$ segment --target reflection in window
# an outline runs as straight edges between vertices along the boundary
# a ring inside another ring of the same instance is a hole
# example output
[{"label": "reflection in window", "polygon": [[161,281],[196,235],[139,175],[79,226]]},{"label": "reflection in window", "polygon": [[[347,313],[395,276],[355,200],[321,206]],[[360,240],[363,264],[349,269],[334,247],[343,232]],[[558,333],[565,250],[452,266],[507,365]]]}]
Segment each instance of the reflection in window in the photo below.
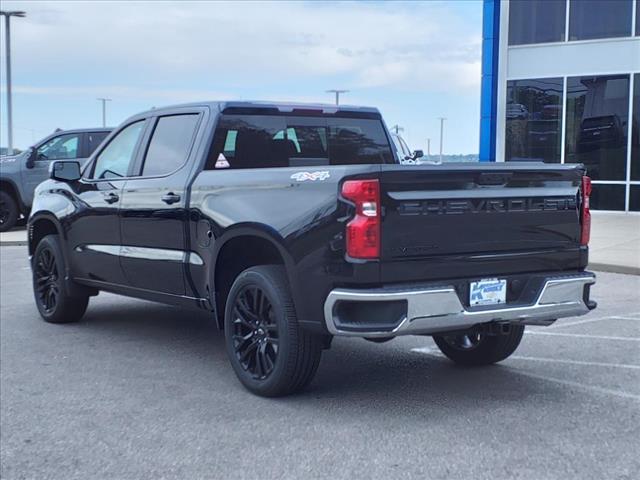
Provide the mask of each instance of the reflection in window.
[{"label": "reflection in window", "polygon": [[625,185],[597,184],[592,184],[592,193],[590,197],[590,207],[595,210],[625,210],[625,197],[626,189]]},{"label": "reflection in window", "polygon": [[629,75],[614,75],[616,76],[574,77],[567,79],[567,99],[565,163],[584,163],[589,174],[594,180],[626,180],[626,170],[629,94]]},{"label": "reflection in window", "polygon": [[561,150],[562,95],[563,87],[562,78],[549,78],[547,79],[537,79],[509,81],[507,87],[505,160],[510,161],[541,161],[555,163],[560,162]]},{"label": "reflection in window", "polygon": [[631,153],[631,180],[640,180],[640,74],[634,74],[634,85],[632,113],[632,130]]},{"label": "reflection in window", "polygon": [[566,0],[520,0],[510,2],[509,9],[509,45],[515,45],[565,41]]},{"label": "reflection in window", "polygon": [[606,38],[622,37],[631,35],[632,13],[632,0],[571,0],[570,7],[569,40],[580,40]]},{"label": "reflection in window", "polygon": [[164,116],[159,118],[150,142],[145,159],[142,174],[147,176],[168,174],[179,168],[186,162],[198,121],[198,114]]}]

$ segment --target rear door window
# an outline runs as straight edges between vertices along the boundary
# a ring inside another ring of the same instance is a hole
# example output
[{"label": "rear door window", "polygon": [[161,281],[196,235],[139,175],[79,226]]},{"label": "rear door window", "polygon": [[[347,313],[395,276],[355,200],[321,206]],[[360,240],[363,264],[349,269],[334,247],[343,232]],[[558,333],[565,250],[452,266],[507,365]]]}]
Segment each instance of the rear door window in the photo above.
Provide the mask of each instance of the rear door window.
[{"label": "rear door window", "polygon": [[372,164],[393,163],[393,155],[381,119],[265,115],[223,115],[216,130],[213,146],[206,169],[230,168],[234,169],[251,168],[262,168],[327,165]]},{"label": "rear door window", "polygon": [[142,176],[162,175],[170,173],[176,170],[186,162],[196,130],[199,114],[184,114],[159,117],[152,135],[143,165]]}]

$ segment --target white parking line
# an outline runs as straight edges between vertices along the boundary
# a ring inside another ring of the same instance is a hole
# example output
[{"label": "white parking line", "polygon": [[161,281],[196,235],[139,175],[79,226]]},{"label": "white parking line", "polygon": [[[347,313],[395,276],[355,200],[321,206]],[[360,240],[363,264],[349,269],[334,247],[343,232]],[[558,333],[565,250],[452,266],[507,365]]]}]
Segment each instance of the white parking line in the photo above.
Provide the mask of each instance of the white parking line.
[{"label": "white parking line", "polygon": [[[508,369],[520,375],[544,381],[547,381],[577,388],[600,394],[611,395],[622,398],[631,399],[640,402],[640,395],[606,388],[597,386],[584,384],[579,382],[540,375],[519,370],[507,367]],[[444,355],[437,351],[436,351],[429,347],[412,348],[411,351],[418,353],[425,354],[435,357],[441,360],[444,359]],[[514,359],[518,357],[510,357]],[[523,359],[527,357],[519,357]]]},{"label": "white parking line", "polygon": [[[635,318],[628,316],[608,316],[606,317],[601,317],[589,318],[581,320],[570,322],[557,322],[548,327],[544,327],[545,330],[558,328],[567,327],[589,323],[605,320],[616,319],[629,320],[640,321],[640,318]],[[636,315],[636,313],[633,313],[629,315]]]},{"label": "white parking line", "polygon": [[596,362],[575,360],[551,358],[520,356],[513,355],[508,359],[522,360],[538,362],[543,362],[576,365],[585,366],[608,367],[636,370],[640,370],[640,365],[624,364],[601,362]]},{"label": "white parking line", "polygon": [[640,342],[640,338],[634,337],[605,336],[599,335],[580,334],[568,333],[555,332],[533,331],[528,330],[524,333],[531,335],[538,335],[557,336],[578,338],[593,339],[608,340],[623,341]]},{"label": "white parking line", "polygon": [[598,393],[630,399],[640,402],[640,395],[592,385],[587,385],[579,382],[540,375],[513,369],[510,370],[527,377],[560,384]]}]

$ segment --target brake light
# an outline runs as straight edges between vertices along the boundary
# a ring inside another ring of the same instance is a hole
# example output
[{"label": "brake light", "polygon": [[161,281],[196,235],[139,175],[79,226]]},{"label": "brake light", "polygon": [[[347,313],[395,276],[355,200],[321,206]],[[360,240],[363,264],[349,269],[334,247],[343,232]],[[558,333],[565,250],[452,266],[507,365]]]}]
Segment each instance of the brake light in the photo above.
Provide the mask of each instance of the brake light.
[{"label": "brake light", "polygon": [[587,176],[582,176],[581,194],[582,198],[581,219],[581,245],[588,245],[590,238],[591,225],[590,202],[590,197],[592,189],[591,179]]},{"label": "brake light", "polygon": [[380,258],[380,190],[378,180],[350,180],[345,182],[342,187],[342,196],[355,204],[356,210],[354,218],[346,225],[346,243],[347,253],[351,258],[368,259]]}]

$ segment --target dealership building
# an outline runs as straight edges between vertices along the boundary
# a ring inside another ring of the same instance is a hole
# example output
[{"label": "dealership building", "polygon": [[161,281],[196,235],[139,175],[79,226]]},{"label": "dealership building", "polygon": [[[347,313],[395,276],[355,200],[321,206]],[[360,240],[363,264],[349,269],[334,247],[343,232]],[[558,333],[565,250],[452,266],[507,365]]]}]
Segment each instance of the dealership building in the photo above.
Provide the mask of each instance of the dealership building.
[{"label": "dealership building", "polygon": [[640,212],[640,0],[484,0],[481,124],[480,135],[480,161],[543,161],[549,163],[584,163],[593,181],[592,208],[609,211]]}]

